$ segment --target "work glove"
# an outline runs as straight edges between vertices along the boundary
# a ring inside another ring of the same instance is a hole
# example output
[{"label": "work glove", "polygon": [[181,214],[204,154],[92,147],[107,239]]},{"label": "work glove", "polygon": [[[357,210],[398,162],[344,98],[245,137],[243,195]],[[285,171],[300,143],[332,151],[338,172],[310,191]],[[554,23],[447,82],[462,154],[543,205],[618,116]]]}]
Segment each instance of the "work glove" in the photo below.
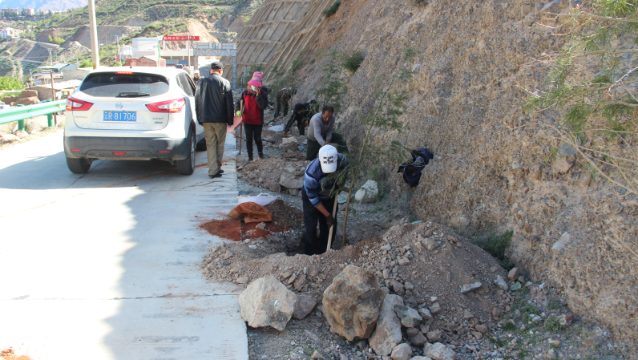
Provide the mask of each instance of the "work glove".
[{"label": "work glove", "polygon": [[334,225],[335,220],[331,214],[326,217],[326,218],[328,225],[328,227],[332,227],[333,223]]}]

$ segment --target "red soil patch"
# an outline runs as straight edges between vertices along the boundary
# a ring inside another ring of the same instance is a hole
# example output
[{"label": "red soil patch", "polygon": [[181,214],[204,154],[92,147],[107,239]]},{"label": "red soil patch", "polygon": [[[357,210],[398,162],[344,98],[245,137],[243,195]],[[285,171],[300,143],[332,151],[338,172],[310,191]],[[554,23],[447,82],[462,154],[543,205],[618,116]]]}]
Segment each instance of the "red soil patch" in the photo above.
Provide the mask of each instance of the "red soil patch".
[{"label": "red soil patch", "polygon": [[299,227],[303,226],[303,211],[292,208],[280,200],[274,202],[265,206],[273,215],[273,221],[264,223],[265,225],[264,229],[260,229],[260,223],[244,223],[239,220],[232,219],[216,220],[212,220],[202,224],[200,228],[206,230],[212,235],[235,241],[240,241],[248,239],[262,238],[276,232],[280,232],[288,230],[292,227]]}]

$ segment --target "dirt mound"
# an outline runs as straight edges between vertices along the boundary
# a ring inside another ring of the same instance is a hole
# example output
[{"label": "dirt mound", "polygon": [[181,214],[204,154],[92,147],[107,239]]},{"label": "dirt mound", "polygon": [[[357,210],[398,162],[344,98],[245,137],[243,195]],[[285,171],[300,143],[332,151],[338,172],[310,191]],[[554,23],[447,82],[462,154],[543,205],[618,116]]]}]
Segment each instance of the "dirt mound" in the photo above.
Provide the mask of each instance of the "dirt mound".
[{"label": "dirt mound", "polygon": [[0,359],[7,360],[32,360],[32,358],[24,355],[15,355],[14,349],[10,348],[9,349],[1,350],[0,353]]},{"label": "dirt mound", "polygon": [[[276,191],[277,187],[273,188],[271,184],[280,184],[280,180],[283,174],[288,174],[292,177],[298,178],[302,178],[306,167],[309,162],[304,160],[285,159],[281,157],[271,157],[265,160],[254,161],[247,164],[238,171],[238,178],[254,186],[265,187],[272,191]],[[283,188],[280,190],[284,191],[287,189]],[[294,195],[298,195],[296,191]]]},{"label": "dirt mound", "polygon": [[[269,274],[276,276],[293,291],[310,295],[320,300],[325,289],[346,265],[355,265],[371,271],[391,290],[400,294],[409,306],[436,308],[438,304],[442,316],[436,316],[429,325],[433,329],[442,329],[447,332],[442,336],[448,341],[457,340],[464,332],[466,328],[481,324],[491,325],[506,309],[511,300],[508,294],[498,288],[494,282],[499,275],[506,279],[506,273],[492,256],[444,226],[432,223],[392,227],[382,238],[368,239],[340,250],[313,256],[301,255],[290,256],[272,251],[267,242],[259,246],[243,244],[224,244],[211,248],[202,265],[205,274],[209,279],[245,283]],[[479,282],[478,288],[465,294],[461,293],[462,287]]]},{"label": "dirt mound", "polygon": [[212,235],[235,241],[241,241],[249,239],[263,239],[268,237],[272,234],[286,232],[293,228],[299,228],[303,226],[303,212],[297,209],[290,207],[280,200],[277,200],[272,203],[265,206],[273,215],[273,221],[264,223],[245,223],[240,220],[231,219],[217,220],[209,221],[200,225],[200,228],[206,230]]}]

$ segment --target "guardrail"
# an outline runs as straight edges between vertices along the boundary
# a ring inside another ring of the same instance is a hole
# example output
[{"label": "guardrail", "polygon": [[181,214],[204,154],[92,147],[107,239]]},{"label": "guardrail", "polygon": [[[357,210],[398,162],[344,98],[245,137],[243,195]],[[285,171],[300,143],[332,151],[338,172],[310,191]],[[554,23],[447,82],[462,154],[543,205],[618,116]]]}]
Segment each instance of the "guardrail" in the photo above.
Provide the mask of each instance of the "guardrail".
[{"label": "guardrail", "polygon": [[52,114],[58,112],[66,110],[66,100],[58,100],[45,103],[25,106],[18,106],[18,107],[0,110],[0,124],[2,124],[17,121],[19,130],[25,130],[24,120],[32,118],[36,116],[47,115],[48,125],[50,127],[54,126]]}]

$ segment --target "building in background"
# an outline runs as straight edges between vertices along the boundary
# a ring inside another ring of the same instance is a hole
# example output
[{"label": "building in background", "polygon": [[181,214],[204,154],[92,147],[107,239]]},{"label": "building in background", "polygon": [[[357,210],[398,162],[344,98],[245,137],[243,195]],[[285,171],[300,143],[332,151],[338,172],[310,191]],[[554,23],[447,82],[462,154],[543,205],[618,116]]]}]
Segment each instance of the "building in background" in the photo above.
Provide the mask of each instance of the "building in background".
[{"label": "building in background", "polygon": [[18,9],[12,9],[6,8],[4,9],[0,9],[0,11],[4,17],[11,17],[18,16],[19,12]]},{"label": "building in background", "polygon": [[[139,58],[135,58],[127,59],[126,62],[125,66],[136,67],[157,67],[157,58],[155,58],[147,56],[143,56]],[[166,60],[161,58],[160,67],[166,67]]]},{"label": "building in background", "polygon": [[0,35],[3,39],[10,38],[19,37],[21,31],[18,31],[20,30],[9,27],[5,27],[0,29]]},{"label": "building in background", "polygon": [[25,16],[31,16],[35,15],[35,9],[31,8],[23,8],[22,11],[22,15]]}]

